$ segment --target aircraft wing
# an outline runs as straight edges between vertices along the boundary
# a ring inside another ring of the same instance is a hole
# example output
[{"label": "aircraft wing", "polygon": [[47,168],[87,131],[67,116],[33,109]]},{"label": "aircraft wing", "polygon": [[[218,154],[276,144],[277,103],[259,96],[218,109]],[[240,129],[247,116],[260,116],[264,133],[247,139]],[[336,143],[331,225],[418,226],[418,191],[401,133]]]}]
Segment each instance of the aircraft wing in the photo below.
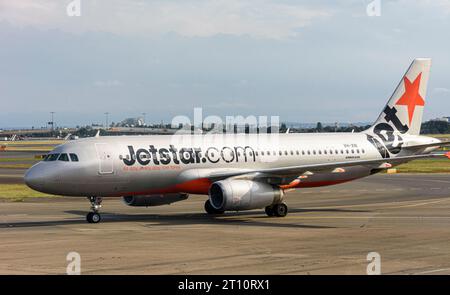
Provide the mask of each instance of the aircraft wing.
[{"label": "aircraft wing", "polygon": [[367,165],[382,169],[390,168],[392,164],[398,164],[412,160],[427,158],[436,158],[446,156],[450,158],[450,153],[445,154],[426,154],[406,156],[391,158],[364,160],[359,160],[340,162],[292,166],[252,170],[234,171],[213,173],[208,176],[208,178],[214,181],[227,178],[247,175],[255,178],[266,177],[287,177],[298,176],[306,172],[317,172],[332,171],[337,168],[341,168],[354,166]]},{"label": "aircraft wing", "polygon": [[431,147],[438,147],[449,146],[450,144],[450,140],[446,140],[444,141],[427,144],[414,145],[406,146],[402,146],[402,148],[411,149],[417,149]]}]

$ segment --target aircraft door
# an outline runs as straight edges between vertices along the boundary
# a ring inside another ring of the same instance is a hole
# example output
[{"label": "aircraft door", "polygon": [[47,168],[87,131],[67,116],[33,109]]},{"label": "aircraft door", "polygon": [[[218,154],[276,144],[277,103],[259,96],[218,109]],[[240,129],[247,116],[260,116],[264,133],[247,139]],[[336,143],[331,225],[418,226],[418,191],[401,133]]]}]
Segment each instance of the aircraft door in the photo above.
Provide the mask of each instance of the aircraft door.
[{"label": "aircraft door", "polygon": [[114,173],[113,162],[113,156],[111,147],[108,144],[104,143],[96,143],[95,145],[99,162],[99,174],[103,175],[104,174],[112,174]]}]

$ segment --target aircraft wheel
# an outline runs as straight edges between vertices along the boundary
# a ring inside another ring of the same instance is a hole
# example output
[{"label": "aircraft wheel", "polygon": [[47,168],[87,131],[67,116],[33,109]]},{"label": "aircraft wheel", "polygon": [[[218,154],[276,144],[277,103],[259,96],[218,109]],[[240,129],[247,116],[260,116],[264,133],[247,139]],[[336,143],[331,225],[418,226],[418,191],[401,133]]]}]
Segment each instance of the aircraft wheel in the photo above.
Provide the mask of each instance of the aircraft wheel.
[{"label": "aircraft wheel", "polygon": [[274,211],[274,215],[278,217],[284,217],[286,216],[288,212],[288,208],[286,204],[282,203],[274,205],[272,210]]},{"label": "aircraft wheel", "polygon": [[90,223],[97,223],[101,221],[101,215],[99,213],[95,212],[89,212],[86,217],[87,222]]},{"label": "aircraft wheel", "polygon": [[275,206],[268,206],[266,207],[265,208],[265,212],[267,215],[267,216],[271,217],[275,216],[274,207]]},{"label": "aircraft wheel", "polygon": [[209,214],[223,214],[224,212],[225,211],[219,210],[218,210],[213,207],[212,206],[209,200],[210,199],[206,200],[204,207],[205,211]]}]

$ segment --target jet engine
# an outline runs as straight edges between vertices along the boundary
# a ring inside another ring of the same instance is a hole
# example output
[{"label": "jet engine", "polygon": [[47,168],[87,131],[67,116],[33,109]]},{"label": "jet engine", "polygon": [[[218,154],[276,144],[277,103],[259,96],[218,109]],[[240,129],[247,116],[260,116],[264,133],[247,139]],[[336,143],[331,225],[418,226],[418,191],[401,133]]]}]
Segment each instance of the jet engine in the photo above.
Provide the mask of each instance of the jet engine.
[{"label": "jet engine", "polygon": [[176,202],[188,199],[188,194],[175,193],[173,194],[165,194],[147,195],[125,196],[123,198],[124,203],[129,206],[134,206],[138,207],[143,206],[154,206],[167,205]]},{"label": "jet engine", "polygon": [[248,210],[261,208],[282,202],[283,192],[280,188],[265,183],[247,180],[230,180],[225,180],[214,182],[209,189],[209,199],[212,207],[218,211],[237,210],[237,211],[244,210]]}]

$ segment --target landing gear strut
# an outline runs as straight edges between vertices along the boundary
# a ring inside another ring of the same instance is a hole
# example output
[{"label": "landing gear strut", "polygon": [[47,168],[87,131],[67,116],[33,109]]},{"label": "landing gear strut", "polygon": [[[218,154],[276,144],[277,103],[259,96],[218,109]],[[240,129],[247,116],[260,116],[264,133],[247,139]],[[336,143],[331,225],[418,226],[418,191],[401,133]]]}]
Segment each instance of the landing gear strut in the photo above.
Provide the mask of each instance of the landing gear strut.
[{"label": "landing gear strut", "polygon": [[211,204],[209,199],[207,200],[206,201],[204,207],[205,211],[209,214],[223,214],[224,212],[225,211],[215,209]]},{"label": "landing gear strut", "polygon": [[101,206],[102,198],[93,196],[94,197],[88,197],[89,200],[91,204],[91,208],[92,212],[89,212],[86,216],[86,218],[87,222],[92,223],[97,223],[101,221],[101,215],[97,212],[100,210]]},{"label": "landing gear strut", "polygon": [[288,208],[286,204],[284,203],[281,203],[277,204],[265,207],[265,210],[266,214],[270,217],[276,216],[277,217],[284,217],[286,216],[288,212]]}]

